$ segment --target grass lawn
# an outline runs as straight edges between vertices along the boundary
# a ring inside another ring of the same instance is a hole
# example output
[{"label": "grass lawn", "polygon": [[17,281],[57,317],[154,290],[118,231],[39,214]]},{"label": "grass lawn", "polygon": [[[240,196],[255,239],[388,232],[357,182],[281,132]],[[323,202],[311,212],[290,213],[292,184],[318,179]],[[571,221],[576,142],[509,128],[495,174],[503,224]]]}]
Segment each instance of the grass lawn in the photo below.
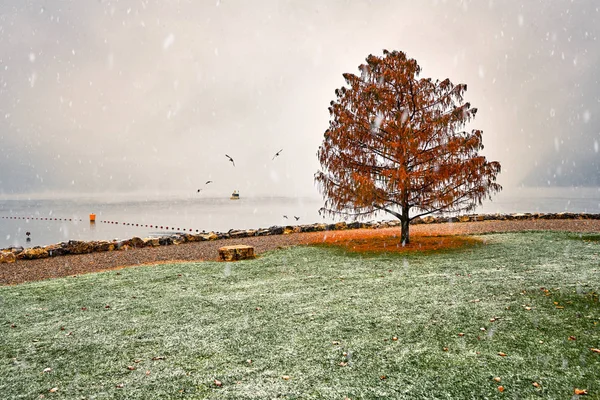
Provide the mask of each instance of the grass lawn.
[{"label": "grass lawn", "polygon": [[600,243],[598,235],[539,232],[483,235],[484,243],[446,252],[364,255],[328,247],[299,247],[271,252],[256,260],[234,263],[207,262],[140,267],[0,288],[0,398],[92,399],[211,398],[227,399],[316,398],[332,399],[437,398],[572,398],[575,388],[588,390],[587,398],[600,398],[600,355],[590,349],[600,347]]}]

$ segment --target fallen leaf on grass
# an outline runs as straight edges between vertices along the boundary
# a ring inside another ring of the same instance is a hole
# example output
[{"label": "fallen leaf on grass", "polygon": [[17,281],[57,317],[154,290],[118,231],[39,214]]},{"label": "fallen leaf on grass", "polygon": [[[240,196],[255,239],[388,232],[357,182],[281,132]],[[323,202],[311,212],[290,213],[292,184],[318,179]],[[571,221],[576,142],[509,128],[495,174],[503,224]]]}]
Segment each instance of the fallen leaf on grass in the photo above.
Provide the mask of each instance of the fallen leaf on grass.
[{"label": "fallen leaf on grass", "polygon": [[156,356],[151,359],[154,361],[159,360],[163,360],[166,358],[163,356]]},{"label": "fallen leaf on grass", "polygon": [[556,306],[556,309],[564,309],[564,306]]},{"label": "fallen leaf on grass", "polygon": [[256,306],[255,310],[259,311],[263,309],[261,307],[257,307]]},{"label": "fallen leaf on grass", "polygon": [[398,339],[395,335],[392,339],[393,341],[397,341]]},{"label": "fallen leaf on grass", "polygon": [[502,392],[506,389],[502,386],[498,386],[498,390],[501,392]]},{"label": "fallen leaf on grass", "polygon": [[340,361],[339,366],[344,367],[348,365],[348,363],[346,362],[341,362]]},{"label": "fallen leaf on grass", "polygon": [[459,335],[457,336],[463,337],[464,335],[465,334],[461,332],[457,334]]},{"label": "fallen leaf on grass", "polygon": [[246,361],[249,365],[250,363],[251,365],[252,361],[251,359],[247,359]]},{"label": "fallen leaf on grass", "polygon": [[214,379],[214,383],[217,387],[221,387],[222,386],[222,382],[216,379]]},{"label": "fallen leaf on grass", "polygon": [[134,359],[133,362],[135,363],[139,363],[143,360],[141,359]]},{"label": "fallen leaf on grass", "polygon": [[86,311],[87,309],[87,307],[82,307],[81,309],[82,311]]},{"label": "fallen leaf on grass", "polygon": [[133,366],[127,366],[127,369],[131,371],[135,370],[136,368]]},{"label": "fallen leaf on grass", "polygon": [[499,377],[494,377],[493,380],[497,382],[501,382],[501,378]]},{"label": "fallen leaf on grass", "polygon": [[124,386],[124,384],[122,383],[117,384],[115,387],[118,388],[123,388]]},{"label": "fallen leaf on grass", "polygon": [[587,389],[581,389],[575,388],[574,390],[574,394],[579,395],[586,395],[588,394]]},{"label": "fallen leaf on grass", "polygon": [[145,375],[150,375],[150,371],[148,370],[146,370],[145,373]]},{"label": "fallen leaf on grass", "polygon": [[45,368],[43,371],[43,373],[48,373],[52,371],[52,369],[50,368]]},{"label": "fallen leaf on grass", "polygon": [[507,355],[507,354],[502,352],[498,352],[497,354],[502,357],[508,356]]},{"label": "fallen leaf on grass", "polygon": [[51,393],[54,393],[58,391],[58,387],[56,387],[49,389],[50,394]]},{"label": "fallen leaf on grass", "polygon": [[600,353],[600,349],[594,348],[590,348],[591,351],[596,353]]},{"label": "fallen leaf on grass", "polygon": [[289,380],[290,378],[291,377],[287,375],[283,375],[282,378],[284,380]]},{"label": "fallen leaf on grass", "polygon": [[448,348],[447,347],[443,347],[443,351],[446,351],[444,352],[448,351]]},{"label": "fallen leaf on grass", "polygon": [[525,308],[525,310],[529,311],[533,308],[531,307],[527,306],[523,308]]},{"label": "fallen leaf on grass", "polygon": [[338,341],[332,341],[332,344],[334,345],[338,345],[341,343]]},{"label": "fallen leaf on grass", "polygon": [[576,337],[574,336],[570,336],[569,335],[568,340],[573,341],[577,340],[576,339]]},{"label": "fallen leaf on grass", "polygon": [[382,375],[380,376],[380,380],[384,380],[388,378],[386,377],[388,376]]},{"label": "fallen leaf on grass", "polygon": [[541,385],[539,383],[535,382],[533,382],[532,385],[537,388],[539,388]]}]

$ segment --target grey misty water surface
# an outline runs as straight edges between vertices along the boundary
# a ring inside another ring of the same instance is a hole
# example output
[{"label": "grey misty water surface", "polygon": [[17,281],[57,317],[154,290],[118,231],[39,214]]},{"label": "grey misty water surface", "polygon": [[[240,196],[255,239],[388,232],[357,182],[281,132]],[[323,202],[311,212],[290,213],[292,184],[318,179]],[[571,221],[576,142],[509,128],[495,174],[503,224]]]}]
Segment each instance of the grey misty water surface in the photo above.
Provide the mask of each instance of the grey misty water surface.
[{"label": "grey misty water surface", "polygon": [[[179,232],[213,231],[226,232],[232,229],[251,229],[264,228],[275,225],[288,225],[309,224],[317,222],[334,222],[333,218],[322,218],[317,211],[324,203],[318,198],[266,197],[243,197],[239,201],[226,198],[205,198],[197,196],[178,196],[165,199],[149,198],[89,199],[22,199],[0,200],[0,248],[20,245],[27,247],[51,244],[69,240],[98,240],[125,239],[135,236],[144,237]],[[600,190],[596,188],[524,188],[502,192],[476,209],[476,213],[561,212],[577,212],[600,213]],[[373,220],[394,220],[392,216],[385,214],[373,215]],[[96,224],[89,224],[89,213],[96,213]],[[53,218],[53,220],[17,219],[13,217]],[[26,242],[26,232],[31,232],[31,242]],[[301,217],[297,222],[293,216]]]},{"label": "grey misty water surface", "polygon": [[[289,198],[243,198],[239,200],[231,200],[227,198],[173,198],[166,200],[138,200],[98,201],[91,199],[63,200],[0,200],[0,248],[19,245],[27,247],[50,244],[70,240],[97,240],[126,239],[134,236],[145,237],[185,231],[193,233],[204,231],[213,231],[226,232],[232,229],[245,229],[326,221],[332,221],[318,216],[318,210],[322,205],[319,199]],[[89,213],[97,215],[95,224],[89,222]],[[31,232],[31,241],[26,243],[26,232]],[[299,216],[298,222],[292,216]],[[288,220],[282,217],[288,214]],[[34,217],[27,220],[23,217]]]}]

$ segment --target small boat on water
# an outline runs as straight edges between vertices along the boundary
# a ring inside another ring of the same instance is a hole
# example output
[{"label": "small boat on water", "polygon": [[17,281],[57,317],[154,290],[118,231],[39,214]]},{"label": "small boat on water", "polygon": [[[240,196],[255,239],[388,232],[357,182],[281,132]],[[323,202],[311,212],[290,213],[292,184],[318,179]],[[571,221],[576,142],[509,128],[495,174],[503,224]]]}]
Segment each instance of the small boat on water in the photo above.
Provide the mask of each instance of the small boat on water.
[{"label": "small boat on water", "polygon": [[234,191],[231,196],[230,199],[233,200],[238,200],[240,199],[239,195],[239,191],[235,190]]}]

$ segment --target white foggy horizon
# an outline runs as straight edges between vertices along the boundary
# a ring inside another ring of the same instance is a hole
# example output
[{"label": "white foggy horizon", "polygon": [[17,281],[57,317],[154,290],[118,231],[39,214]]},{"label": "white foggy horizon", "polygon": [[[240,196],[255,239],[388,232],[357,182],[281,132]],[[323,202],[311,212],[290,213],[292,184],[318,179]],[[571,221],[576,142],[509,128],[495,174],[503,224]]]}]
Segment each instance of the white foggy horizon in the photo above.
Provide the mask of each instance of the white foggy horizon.
[{"label": "white foggy horizon", "polygon": [[[503,165],[498,180],[510,198],[526,187],[599,187],[600,87],[599,5],[592,1],[434,1],[328,1],[260,1],[251,3],[231,0],[198,2],[178,1],[58,2],[6,0],[0,6],[0,198],[182,196],[224,197],[237,188],[245,197],[320,197],[312,177],[320,167],[315,155],[330,121],[327,109],[336,89],[344,85],[343,72],[355,73],[369,54],[381,55],[383,49],[404,51],[422,67],[421,76],[469,85],[464,98],[479,110],[469,127],[483,130],[484,156]],[[224,155],[234,157],[235,168]],[[279,158],[271,159],[282,148]]]}]

